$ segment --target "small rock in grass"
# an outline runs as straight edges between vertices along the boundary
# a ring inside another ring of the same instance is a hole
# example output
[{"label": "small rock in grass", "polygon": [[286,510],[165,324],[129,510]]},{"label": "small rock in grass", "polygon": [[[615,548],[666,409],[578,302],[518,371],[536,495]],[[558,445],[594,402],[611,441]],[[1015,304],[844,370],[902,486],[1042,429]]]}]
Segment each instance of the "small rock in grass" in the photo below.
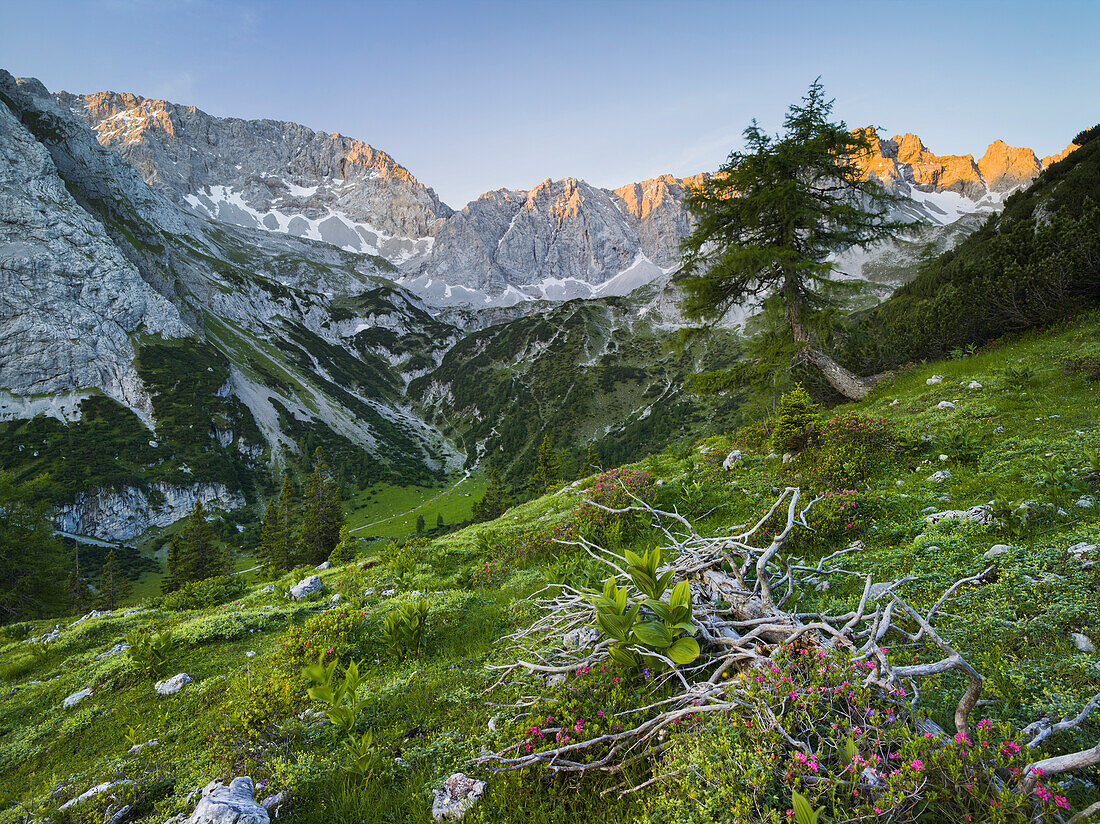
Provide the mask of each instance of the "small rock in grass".
[{"label": "small rock in grass", "polygon": [[939,384],[943,382],[943,376],[939,375],[934,375],[926,380],[926,385],[930,385]]},{"label": "small rock in grass", "polygon": [[1080,632],[1071,633],[1071,637],[1077,650],[1083,653],[1090,654],[1097,652],[1095,646],[1089,637]]},{"label": "small rock in grass", "polygon": [[593,644],[598,639],[600,635],[599,631],[592,627],[585,626],[573,630],[565,634],[563,638],[563,644],[566,649],[579,649],[586,648]]},{"label": "small rock in grass", "polygon": [[180,673],[170,678],[156,683],[154,688],[158,694],[163,696],[177,693],[185,686],[193,682],[191,676],[186,673]]},{"label": "small rock in grass", "polygon": [[954,403],[945,400],[936,405],[938,409],[955,409],[956,405]]},{"label": "small rock in grass", "polygon": [[342,600],[342,596],[338,593],[334,594],[330,600],[330,603],[335,604],[333,605],[340,603]]},{"label": "small rock in grass", "polygon": [[220,781],[211,782],[203,789],[202,796],[190,817],[186,819],[185,824],[270,824],[270,817],[267,810],[254,800],[254,787],[251,777],[242,776],[233,779],[227,787]]},{"label": "small rock in grass", "polygon": [[1007,545],[997,544],[984,553],[983,557],[987,559],[991,559],[1005,554],[1009,552],[1009,548]]},{"label": "small rock in grass", "polygon": [[558,686],[566,681],[567,677],[567,673],[552,673],[547,679],[547,686],[552,687]]},{"label": "small rock in grass", "polygon": [[993,432],[996,433],[1001,433],[1005,430],[1003,426],[999,426],[995,428],[994,428]]},{"label": "small rock in grass", "polygon": [[1081,497],[1075,504],[1076,507],[1085,509],[1089,509],[1093,508],[1094,504],[1093,500],[1088,497]]},{"label": "small rock in grass", "polygon": [[127,751],[130,753],[135,753],[147,747],[151,747],[155,746],[159,743],[158,739],[149,739],[148,741],[134,745]]},{"label": "small rock in grass", "polygon": [[971,380],[967,385],[967,389],[974,390],[983,388],[983,385],[979,382],[975,380]]},{"label": "small rock in grass", "polygon": [[953,476],[948,470],[941,470],[934,473],[928,478],[929,482],[937,483],[941,483],[952,478]]},{"label": "small rock in grass", "polygon": [[323,584],[318,576],[314,575],[302,580],[290,590],[292,597],[296,600],[300,600],[310,595],[322,592],[324,588]]},{"label": "small rock in grass", "polygon": [[950,510],[934,513],[925,517],[925,523],[934,524],[946,520],[966,520],[983,525],[987,525],[993,522],[994,518],[990,508],[985,505],[980,505],[964,510]]},{"label": "small rock in grass", "polygon": [[894,406],[899,405],[900,402],[899,399],[893,399],[889,405]]},{"label": "small rock in grass", "polygon": [[326,561],[314,567],[316,571],[321,571],[329,569],[332,565],[330,561]]},{"label": "small rock in grass", "polygon": [[381,592],[381,597],[387,598],[392,597],[396,594],[396,589],[388,589]]},{"label": "small rock in grass", "polygon": [[940,454],[938,459],[942,462],[943,461],[947,461],[949,458],[949,456],[945,454]]},{"label": "small rock in grass", "polygon": [[727,471],[732,470],[740,461],[742,457],[742,452],[739,450],[732,450],[723,462],[722,468]]},{"label": "small rock in grass", "polygon": [[276,818],[282,805],[286,799],[286,791],[280,791],[264,798],[260,803],[263,808],[268,811],[269,815],[273,814]]},{"label": "small rock in grass", "polygon": [[271,593],[275,591],[275,584],[268,584],[261,589],[261,593]]},{"label": "small rock in grass", "polygon": [[100,794],[115,786],[133,783],[129,781],[115,781],[113,782],[105,782],[95,786],[77,797],[63,804],[59,809],[63,810],[69,807],[87,800]]},{"label": "small rock in grass", "polygon": [[80,703],[83,699],[92,695],[92,691],[90,688],[86,688],[70,695],[63,700],[63,708],[70,708],[75,706]]},{"label": "small rock in grass", "polygon": [[444,781],[443,788],[435,792],[432,807],[432,816],[435,821],[454,820],[459,820],[475,805],[484,792],[487,786],[486,782],[473,779],[461,773],[456,773]]},{"label": "small rock in grass", "polygon": [[121,643],[117,643],[106,652],[96,655],[94,660],[100,660],[104,658],[124,651],[128,649],[128,645]]}]

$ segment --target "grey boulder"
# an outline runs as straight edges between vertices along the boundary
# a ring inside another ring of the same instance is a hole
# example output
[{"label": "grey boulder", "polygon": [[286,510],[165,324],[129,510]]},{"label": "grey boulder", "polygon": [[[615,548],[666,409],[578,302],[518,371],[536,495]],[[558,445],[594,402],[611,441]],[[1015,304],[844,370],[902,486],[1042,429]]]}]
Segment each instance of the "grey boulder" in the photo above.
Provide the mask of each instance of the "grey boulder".
[{"label": "grey boulder", "polygon": [[212,782],[203,789],[202,796],[191,816],[187,818],[185,824],[270,824],[270,818],[267,810],[255,801],[253,780],[247,776],[233,778],[228,787],[219,781]]},{"label": "grey boulder", "polygon": [[86,688],[70,695],[63,700],[63,708],[70,708],[75,706],[80,703],[83,699],[92,695],[92,691],[90,688]]},{"label": "grey boulder", "polygon": [[432,809],[432,816],[435,821],[454,820],[459,820],[473,807],[484,792],[487,786],[486,782],[470,778],[463,773],[456,773],[445,780],[442,789],[435,791]]},{"label": "grey boulder", "polygon": [[290,589],[292,597],[296,600],[300,600],[308,596],[322,592],[324,588],[322,581],[318,576],[313,575],[304,579]]},{"label": "grey boulder", "polygon": [[170,678],[159,682],[155,683],[155,689],[158,694],[163,696],[177,693],[185,686],[193,682],[191,676],[186,673],[180,673]]}]

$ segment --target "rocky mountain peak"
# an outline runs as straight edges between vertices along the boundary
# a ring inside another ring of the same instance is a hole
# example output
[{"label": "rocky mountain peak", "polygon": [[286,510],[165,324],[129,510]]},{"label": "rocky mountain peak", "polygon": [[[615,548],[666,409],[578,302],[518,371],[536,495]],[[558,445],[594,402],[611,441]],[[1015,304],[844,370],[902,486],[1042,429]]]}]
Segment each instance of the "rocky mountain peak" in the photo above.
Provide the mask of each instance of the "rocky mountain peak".
[{"label": "rocky mountain peak", "polygon": [[195,107],[109,91],[86,95],[58,92],[56,102],[91,127],[100,143],[120,153],[140,171],[145,180],[197,212],[227,222],[321,239],[352,250],[376,253],[400,260],[422,251],[412,241],[431,237],[451,209],[387,153],[358,140],[335,133],[318,132],[291,122],[214,117]]},{"label": "rocky mountain peak", "polygon": [[978,162],[978,167],[989,189],[996,192],[1006,192],[1029,183],[1038,175],[1042,167],[1033,150],[1026,148],[1008,146],[1003,140],[998,139],[989,145],[985,153]]}]

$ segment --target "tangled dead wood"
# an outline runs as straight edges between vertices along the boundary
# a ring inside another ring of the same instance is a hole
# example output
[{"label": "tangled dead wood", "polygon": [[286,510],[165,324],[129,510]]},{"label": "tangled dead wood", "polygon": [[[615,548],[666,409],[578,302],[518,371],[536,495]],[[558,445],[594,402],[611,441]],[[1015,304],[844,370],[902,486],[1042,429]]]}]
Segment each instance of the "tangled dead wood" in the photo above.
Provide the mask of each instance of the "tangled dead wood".
[{"label": "tangled dead wood", "polygon": [[[789,486],[754,524],[740,525],[728,534],[704,537],[681,513],[656,509],[623,488],[634,503],[617,509],[588,500],[587,504],[615,515],[650,515],[664,536],[674,581],[688,581],[700,655],[682,666],[650,648],[636,651],[661,661],[666,668],[652,679],[653,693],[670,692],[670,696],[635,709],[633,726],[587,740],[571,740],[553,748],[523,752],[520,742],[476,758],[476,762],[498,771],[534,767],[553,772],[616,774],[638,762],[655,758],[666,748],[669,729],[688,716],[739,711],[751,713],[776,730],[792,749],[809,753],[805,743],[789,736],[769,708],[753,705],[739,679],[726,679],[729,673],[766,666],[774,649],[799,644],[825,653],[842,648],[865,668],[864,685],[892,696],[907,696],[915,718],[920,705],[919,682],[952,671],[966,679],[952,719],[958,735],[970,736],[969,717],[982,695],[983,678],[967,659],[937,632],[933,623],[944,607],[987,583],[993,567],[954,582],[925,614],[916,610],[897,591],[908,579],[876,583],[871,575],[843,565],[862,546],[856,542],[811,564],[782,552],[795,528],[809,529],[806,517],[819,498],[802,504],[801,489]],[[607,660],[612,640],[595,633],[597,610],[590,593],[564,584],[552,586],[534,596],[543,613],[534,624],[510,637],[512,662],[492,668],[501,671],[495,687],[519,672],[559,678]],[[840,614],[800,609],[802,594],[836,576],[862,578],[862,591],[856,608]],[[1019,787],[1023,792],[1034,786],[1035,777],[1100,764],[1100,745],[1087,750],[1034,762],[1023,773]],[[938,660],[918,664],[894,662],[882,645],[891,634],[910,647],[925,640],[941,652]],[[1023,730],[1034,747],[1055,733],[1079,726],[1100,699],[1097,694],[1076,718],[1036,723]],[[582,538],[571,543],[629,583],[628,559]],[[539,702],[538,695],[525,695],[506,707],[522,713]],[[780,529],[766,545],[760,538],[778,515]],[[922,728],[940,737],[946,733],[927,718]],[[562,644],[562,638],[583,638],[587,632],[590,644]],[[645,785],[623,783],[616,788],[624,794]]]}]

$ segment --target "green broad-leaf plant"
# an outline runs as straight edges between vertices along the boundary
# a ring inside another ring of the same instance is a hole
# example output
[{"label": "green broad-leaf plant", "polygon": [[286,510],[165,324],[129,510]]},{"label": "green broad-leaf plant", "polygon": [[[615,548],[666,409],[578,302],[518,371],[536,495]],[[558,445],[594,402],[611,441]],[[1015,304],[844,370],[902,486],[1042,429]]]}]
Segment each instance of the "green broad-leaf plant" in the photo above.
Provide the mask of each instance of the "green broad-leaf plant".
[{"label": "green broad-leaf plant", "polygon": [[346,667],[342,678],[337,678],[335,674],[337,659],[325,665],[321,660],[302,669],[303,674],[311,680],[313,685],[307,689],[307,693],[313,700],[323,703],[326,716],[343,735],[350,735],[361,711],[368,701],[357,698],[357,691],[363,681],[357,662],[351,661]]},{"label": "green broad-leaf plant", "polygon": [[691,594],[687,581],[679,582],[669,590],[673,569],[658,574],[661,557],[660,549],[653,548],[640,555],[627,550],[625,554],[630,582],[643,597],[632,597],[630,585],[619,587],[617,576],[608,577],[602,592],[590,593],[590,599],[597,611],[596,626],[613,641],[609,649],[612,659],[626,667],[662,669],[667,658],[680,667],[692,662],[699,656],[699,645],[693,636],[697,629],[691,620],[692,613]]}]

